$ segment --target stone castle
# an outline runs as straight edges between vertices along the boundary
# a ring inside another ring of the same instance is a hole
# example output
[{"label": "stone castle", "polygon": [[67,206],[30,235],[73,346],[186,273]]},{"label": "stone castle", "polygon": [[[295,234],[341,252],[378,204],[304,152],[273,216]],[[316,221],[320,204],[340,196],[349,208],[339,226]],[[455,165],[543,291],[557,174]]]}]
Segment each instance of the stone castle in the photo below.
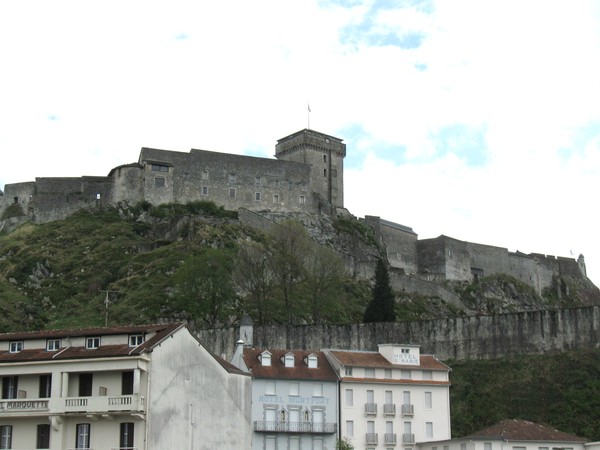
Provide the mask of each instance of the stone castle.
[{"label": "stone castle", "polygon": [[[344,207],[343,168],[346,146],[341,139],[309,129],[304,129],[277,141],[274,159],[235,155],[194,149],[188,153],[148,148],[142,148],[137,162],[114,167],[107,176],[88,176],[73,178],[37,178],[32,182],[9,184],[0,193],[0,231],[26,220],[42,223],[64,218],[81,209],[125,203],[131,205],[144,201],[155,204],[209,200],[229,210],[243,210],[255,215],[278,213],[299,213],[335,217],[353,217]],[[373,216],[368,216],[362,219],[372,230],[384,249],[393,272],[393,285],[398,290],[436,296],[450,302],[455,302],[454,294],[442,287],[444,280],[471,281],[483,276],[499,273],[508,274],[532,286],[538,294],[553,288],[558,295],[568,295],[564,277],[573,277],[587,280],[584,257],[576,259],[534,254],[513,253],[504,248],[461,241],[444,236],[421,240],[411,228]],[[362,270],[364,277],[373,272]]]}]

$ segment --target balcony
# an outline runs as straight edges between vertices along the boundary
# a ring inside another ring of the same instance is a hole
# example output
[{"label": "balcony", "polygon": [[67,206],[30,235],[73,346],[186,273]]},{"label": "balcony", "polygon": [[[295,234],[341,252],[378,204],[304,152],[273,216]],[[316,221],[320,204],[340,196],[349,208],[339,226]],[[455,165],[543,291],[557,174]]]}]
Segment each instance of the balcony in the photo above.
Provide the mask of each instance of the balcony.
[{"label": "balcony", "polygon": [[411,433],[404,433],[402,436],[402,443],[405,444],[414,444],[415,442],[415,435]]},{"label": "balcony", "polygon": [[365,415],[377,415],[377,404],[375,403],[366,403],[365,406]]},{"label": "balcony", "polygon": [[377,444],[378,442],[378,434],[376,433],[366,433],[366,444]]},{"label": "balcony", "polygon": [[385,433],[384,437],[384,441],[385,445],[396,445],[397,442],[396,435],[395,433]]},{"label": "balcony", "polygon": [[62,399],[63,403],[58,412],[71,413],[79,412],[92,413],[125,412],[143,412],[145,409],[145,398],[138,395],[126,395],[122,396],[102,396],[72,397]]},{"label": "balcony", "polygon": [[293,433],[333,434],[337,432],[337,423],[323,423],[301,422],[273,421],[254,421],[254,431],[259,432],[270,432]]},{"label": "balcony", "polygon": [[403,417],[412,416],[414,415],[414,406],[411,404],[403,404],[401,405],[402,411],[402,415]]},{"label": "balcony", "polygon": [[383,410],[384,416],[395,416],[396,414],[396,405],[394,404],[384,404],[384,412]]},{"label": "balcony", "polygon": [[27,412],[25,413],[40,412],[47,412],[49,409],[49,399],[29,399],[19,398],[21,399],[0,400],[0,416],[3,414],[10,413]]}]

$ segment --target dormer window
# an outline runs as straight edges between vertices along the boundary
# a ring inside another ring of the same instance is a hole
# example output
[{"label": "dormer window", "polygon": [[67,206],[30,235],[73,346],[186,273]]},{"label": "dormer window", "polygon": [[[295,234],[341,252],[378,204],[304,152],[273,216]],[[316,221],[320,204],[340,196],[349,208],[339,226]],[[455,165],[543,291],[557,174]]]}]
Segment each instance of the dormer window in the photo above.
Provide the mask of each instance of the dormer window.
[{"label": "dormer window", "polygon": [[401,351],[402,354],[408,354],[410,353],[410,349],[406,348],[402,348]]},{"label": "dormer window", "polygon": [[9,349],[10,353],[17,353],[22,351],[23,349],[23,341],[11,341],[9,344]]},{"label": "dormer window", "polygon": [[270,353],[267,351],[266,351],[262,353],[261,354],[259,357],[262,366],[271,366],[271,353]]},{"label": "dormer window", "polygon": [[49,351],[56,351],[60,349],[61,347],[61,340],[59,339],[48,339],[46,345],[46,350]]},{"label": "dormer window", "polygon": [[289,353],[284,356],[284,363],[285,367],[289,367],[290,368],[294,367],[294,355],[291,353]]},{"label": "dormer window", "polygon": [[144,336],[141,334],[132,334],[134,335],[129,335],[129,347],[136,347],[144,343]]},{"label": "dormer window", "polygon": [[312,354],[307,357],[307,364],[309,368],[316,368],[318,367],[318,363],[317,356],[313,354]]},{"label": "dormer window", "polygon": [[86,340],[86,349],[97,349],[100,345],[100,337],[87,337]]}]

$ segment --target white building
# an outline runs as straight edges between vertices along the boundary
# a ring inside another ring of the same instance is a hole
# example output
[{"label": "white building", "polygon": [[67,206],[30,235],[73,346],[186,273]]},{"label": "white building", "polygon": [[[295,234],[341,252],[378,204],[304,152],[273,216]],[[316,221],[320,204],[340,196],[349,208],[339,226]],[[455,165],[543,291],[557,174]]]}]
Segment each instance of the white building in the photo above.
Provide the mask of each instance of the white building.
[{"label": "white building", "polygon": [[250,408],[250,377],[212,354],[190,333],[185,324],[177,324],[0,334],[0,375],[2,383],[2,399],[0,403],[0,448],[29,449],[92,449],[96,450],[129,449],[144,450],[224,448],[249,449],[251,445]]},{"label": "white building", "polygon": [[431,442],[421,445],[420,450],[597,450],[599,447],[598,443],[586,443],[586,439],[557,430],[551,427],[524,420],[504,420],[499,423],[468,436],[461,438]]},{"label": "white building", "polygon": [[252,375],[252,399],[253,449],[258,450],[334,450],[336,445],[338,404],[337,376],[328,363],[323,353],[319,351],[275,350],[242,348],[241,341],[231,362]]},{"label": "white building", "polygon": [[325,350],[326,356],[340,378],[340,420],[341,436],[350,440],[356,450],[367,449],[391,449],[412,450],[420,443],[450,438],[449,377],[449,368],[431,355],[421,355],[419,346],[409,345],[381,344],[378,352],[335,350]]}]

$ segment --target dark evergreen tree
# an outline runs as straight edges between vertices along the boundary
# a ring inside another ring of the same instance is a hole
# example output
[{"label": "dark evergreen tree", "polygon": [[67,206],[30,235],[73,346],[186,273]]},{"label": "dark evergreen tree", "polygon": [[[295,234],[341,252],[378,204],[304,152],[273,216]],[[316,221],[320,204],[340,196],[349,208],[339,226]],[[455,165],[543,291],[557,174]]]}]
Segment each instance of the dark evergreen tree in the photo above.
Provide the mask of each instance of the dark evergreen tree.
[{"label": "dark evergreen tree", "polygon": [[395,307],[395,298],[390,285],[389,272],[383,260],[379,259],[376,266],[374,284],[372,288],[372,298],[364,313],[363,322],[393,322],[396,320]]}]

